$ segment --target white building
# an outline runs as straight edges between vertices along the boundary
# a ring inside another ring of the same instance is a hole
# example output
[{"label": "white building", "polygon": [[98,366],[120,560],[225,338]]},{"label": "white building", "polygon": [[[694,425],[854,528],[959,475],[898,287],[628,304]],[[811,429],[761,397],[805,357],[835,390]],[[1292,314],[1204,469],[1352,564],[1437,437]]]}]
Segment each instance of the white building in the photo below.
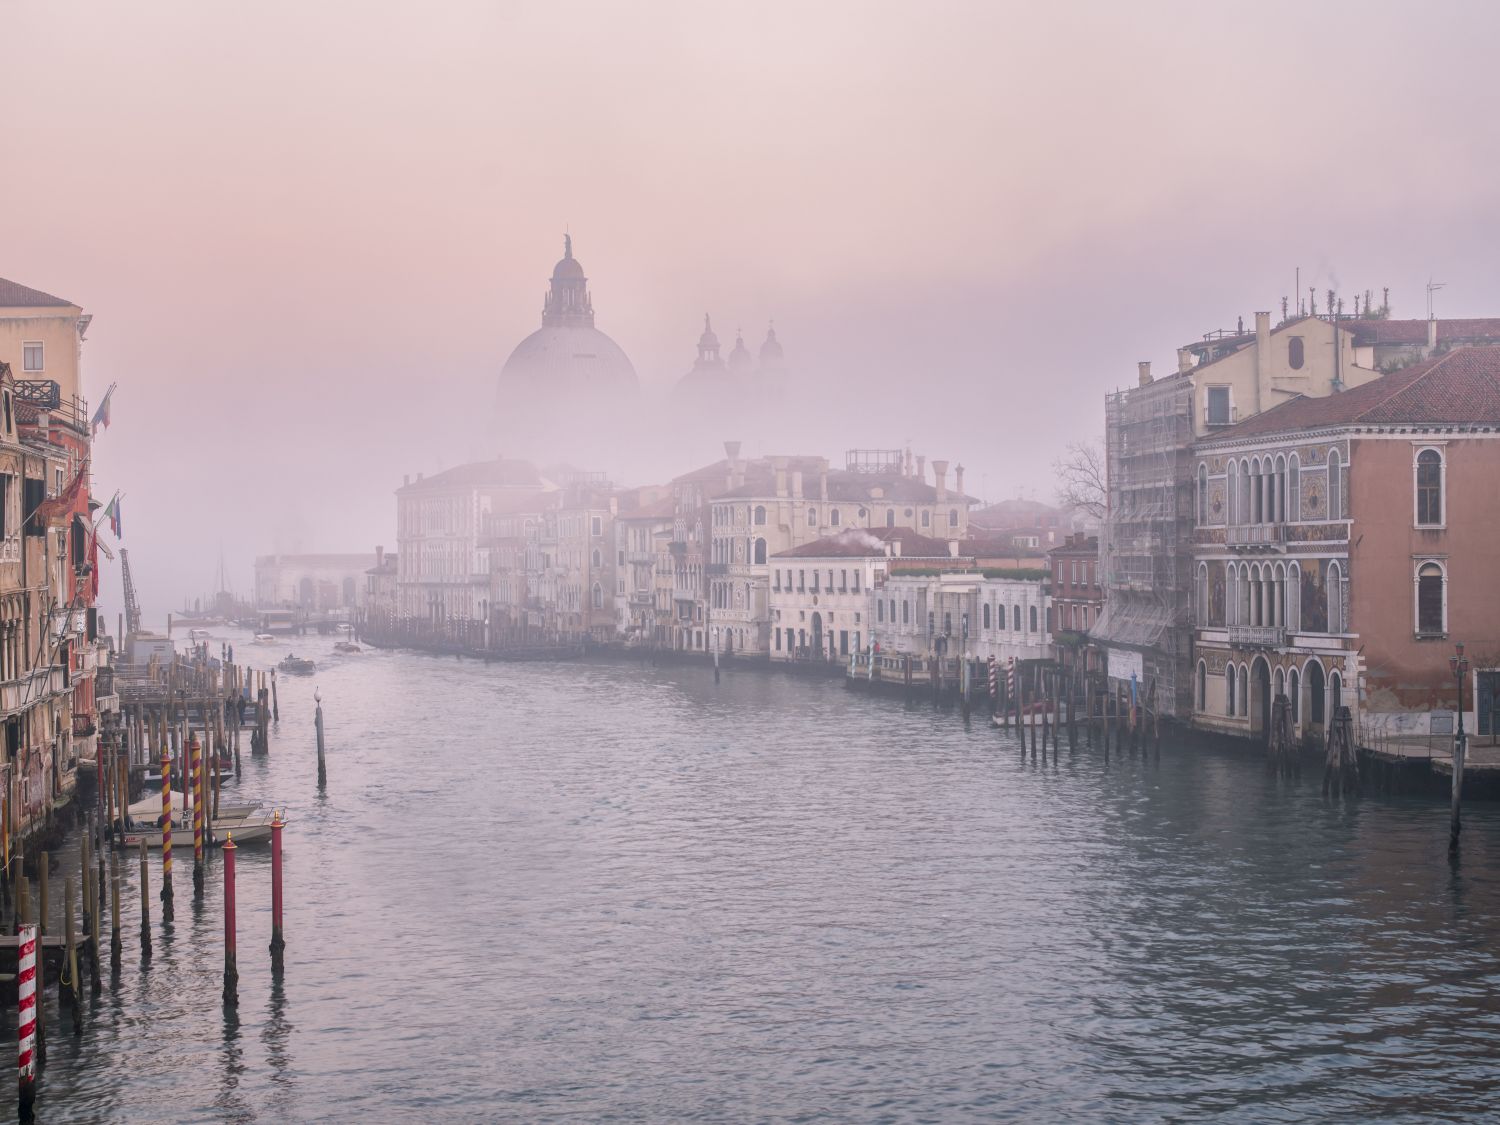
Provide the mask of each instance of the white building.
[{"label": "white building", "polygon": [[985,662],[992,655],[1001,663],[1046,659],[1052,657],[1052,640],[1048,625],[1049,598],[1044,579],[1009,578],[979,571],[958,569],[964,560],[950,560],[951,569],[941,573],[893,574],[880,593],[883,604],[876,606],[873,627],[881,652],[893,654],[968,656]]}]

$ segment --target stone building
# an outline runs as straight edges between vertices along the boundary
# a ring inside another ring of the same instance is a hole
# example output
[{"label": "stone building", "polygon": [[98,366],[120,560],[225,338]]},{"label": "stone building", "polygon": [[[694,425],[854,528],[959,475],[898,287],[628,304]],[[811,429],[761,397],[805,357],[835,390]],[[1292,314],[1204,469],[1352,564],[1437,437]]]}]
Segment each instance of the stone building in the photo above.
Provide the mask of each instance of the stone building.
[{"label": "stone building", "polygon": [[1001,573],[972,569],[972,560],[950,560],[935,573],[893,573],[880,593],[885,604],[876,606],[875,629],[882,653],[894,655],[965,657],[986,662],[992,655],[1000,664],[1046,659],[1052,657],[1052,639],[1048,624],[1048,599],[1045,580],[1037,577],[1008,577]]},{"label": "stone building", "polygon": [[405,622],[424,622],[432,629],[454,620],[483,620],[485,603],[490,599],[491,571],[484,523],[494,510],[517,499],[528,500],[549,489],[530,462],[502,459],[461,465],[429,477],[406,478],[397,492],[398,613]]},{"label": "stone building", "polygon": [[1089,631],[1098,622],[1103,609],[1103,592],[1099,582],[1098,537],[1078,532],[1048,552],[1048,564],[1051,574],[1050,592],[1052,609],[1051,626],[1059,652],[1066,650],[1077,654],[1078,666],[1089,672],[1096,667],[1097,655],[1090,644]]},{"label": "stone building", "polygon": [[361,553],[326,553],[258,556],[254,562],[256,607],[262,609],[295,608],[311,612],[322,612],[363,607],[368,587],[367,577],[370,569],[379,563],[376,555]]},{"label": "stone building", "polygon": [[877,636],[876,613],[884,620],[883,588],[894,567],[944,566],[952,561],[948,543],[920,535],[909,528],[851,528],[772,556],[769,592],[770,658],[773,662],[801,660],[840,661],[864,650],[867,642]]},{"label": "stone building", "polygon": [[1486,564],[1495,552],[1496,476],[1500,466],[1500,347],[1461,348],[1331,396],[1297,398],[1196,444],[1194,587],[1197,621],[1193,689],[1194,719],[1200,726],[1265,738],[1275,696],[1286,694],[1298,734],[1319,738],[1340,705],[1350,707],[1363,737],[1427,735],[1433,712],[1453,717],[1458,693],[1447,663],[1455,641],[1469,641],[1473,670],[1464,695],[1469,728],[1493,739],[1500,706],[1500,602],[1492,596]]},{"label": "stone building", "polygon": [[960,540],[967,535],[969,507],[975,502],[963,493],[963,467],[958,466],[953,490],[948,487],[948,462],[933,461],[933,484],[925,482],[922,457],[914,462],[899,450],[849,451],[844,470],[833,469],[823,457],[776,457],[742,460],[738,442],[726,442],[726,487],[711,503],[708,571],[711,624],[719,629],[725,651],[764,656],[771,652],[769,605],[770,557],[849,528],[909,528],[932,538]]}]

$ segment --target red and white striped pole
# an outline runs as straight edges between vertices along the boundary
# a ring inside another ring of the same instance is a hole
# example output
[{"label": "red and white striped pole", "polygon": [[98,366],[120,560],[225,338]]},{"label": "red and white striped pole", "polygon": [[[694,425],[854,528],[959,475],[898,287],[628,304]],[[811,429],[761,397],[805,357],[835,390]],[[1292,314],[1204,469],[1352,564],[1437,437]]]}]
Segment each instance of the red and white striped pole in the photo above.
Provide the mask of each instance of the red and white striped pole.
[{"label": "red and white striped pole", "polygon": [[270,945],[273,973],[280,974],[284,968],[283,903],[282,822],[280,810],[274,810],[271,828],[272,893],[273,930]]},{"label": "red and white striped pole", "polygon": [[33,1121],[36,1091],[36,1066],[35,1051],[37,1020],[37,941],[38,927],[34,924],[20,926],[19,937],[17,985],[18,989],[17,1021],[18,1025],[19,1119],[24,1122]]},{"label": "red and white striped pole", "polygon": [[163,884],[160,894],[162,905],[162,919],[164,923],[173,921],[172,844],[172,815],[171,764],[169,752],[164,747],[161,772],[162,780],[162,812],[161,816]]},{"label": "red and white striped pole", "polygon": [[238,980],[236,952],[235,885],[235,856],[237,849],[230,833],[222,850],[224,865],[225,939],[225,954],[222,998],[225,1007],[237,1007],[237,986]]}]

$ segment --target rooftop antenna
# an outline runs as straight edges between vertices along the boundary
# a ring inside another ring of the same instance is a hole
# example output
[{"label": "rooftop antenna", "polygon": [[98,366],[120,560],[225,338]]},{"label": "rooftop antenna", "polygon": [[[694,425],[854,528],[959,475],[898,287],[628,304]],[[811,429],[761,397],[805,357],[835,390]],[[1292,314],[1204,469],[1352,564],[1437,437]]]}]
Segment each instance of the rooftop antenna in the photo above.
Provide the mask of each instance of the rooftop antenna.
[{"label": "rooftop antenna", "polygon": [[1434,305],[1435,307],[1434,295],[1436,291],[1445,287],[1445,283],[1436,283],[1430,279],[1426,286],[1427,304],[1427,318],[1430,322],[1435,316]]}]

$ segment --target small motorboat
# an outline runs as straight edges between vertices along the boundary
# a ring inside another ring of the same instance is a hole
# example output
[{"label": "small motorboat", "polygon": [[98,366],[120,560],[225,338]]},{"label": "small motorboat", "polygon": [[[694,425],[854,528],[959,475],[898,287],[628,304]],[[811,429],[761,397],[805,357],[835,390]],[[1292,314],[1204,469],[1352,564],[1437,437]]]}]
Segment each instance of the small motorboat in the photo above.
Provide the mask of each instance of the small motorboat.
[{"label": "small motorboat", "polygon": [[304,675],[311,675],[316,669],[316,665],[312,660],[298,657],[294,654],[288,654],[277,666],[280,671],[287,674]]},{"label": "small motorboat", "polygon": [[[270,840],[273,814],[266,812],[259,803],[221,803],[218,814],[209,826],[209,840],[218,847],[232,834],[237,844],[249,844]],[[162,845],[161,817],[162,807],[161,795],[158,791],[128,806],[125,834],[126,847],[138,847],[143,841],[148,848],[160,849]],[[183,793],[173,790],[172,813],[174,844],[177,848],[192,848],[192,822]]]},{"label": "small motorboat", "polygon": [[259,633],[254,636],[253,643],[257,645],[275,645],[280,643],[278,639],[273,635],[268,633]]},{"label": "small motorboat", "polygon": [[363,651],[357,644],[344,641],[338,641],[333,647],[333,651],[341,653],[357,654]]},{"label": "small motorboat", "polygon": [[189,634],[190,640],[195,641],[204,641],[210,639],[210,634],[209,630],[201,628],[191,628]]}]

